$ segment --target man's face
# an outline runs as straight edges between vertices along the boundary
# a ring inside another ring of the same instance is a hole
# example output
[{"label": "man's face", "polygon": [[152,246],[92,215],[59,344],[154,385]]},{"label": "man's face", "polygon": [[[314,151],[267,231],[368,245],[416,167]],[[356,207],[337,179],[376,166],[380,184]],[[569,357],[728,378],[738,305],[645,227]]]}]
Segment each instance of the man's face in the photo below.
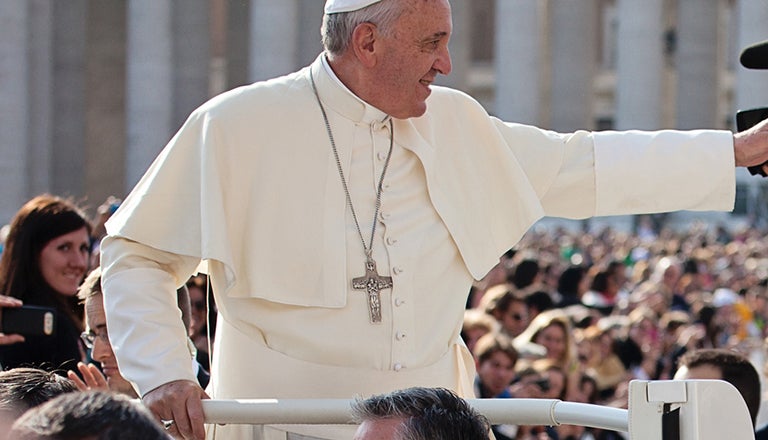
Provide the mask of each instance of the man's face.
[{"label": "man's face", "polygon": [[373,78],[376,86],[372,92],[371,103],[391,116],[402,119],[421,116],[426,112],[426,100],[431,93],[430,86],[438,74],[448,75],[451,70],[451,61],[448,49],[448,43],[452,29],[450,5],[447,0],[402,0],[409,5],[393,26],[391,35],[379,35],[377,50],[381,50],[380,62],[374,67]]},{"label": "man's face", "polygon": [[494,396],[501,394],[511,383],[515,375],[515,363],[508,355],[501,351],[496,351],[490,357],[478,365],[478,374],[482,383],[489,392]]},{"label": "man's face", "polygon": [[521,301],[513,301],[510,305],[508,310],[503,313],[501,323],[505,331],[514,338],[519,335],[525,330],[529,323],[527,305]]},{"label": "man's face", "polygon": [[362,423],[357,430],[353,439],[354,440],[395,440],[399,438],[397,430],[403,421],[401,418],[392,418],[388,419],[383,419],[367,420]]},{"label": "man's face", "polygon": [[131,385],[121,374],[118,368],[117,361],[107,336],[107,328],[102,295],[98,294],[88,298],[85,303],[86,321],[88,330],[97,336],[94,340],[91,356],[93,359],[101,364],[102,370],[107,379],[108,386],[111,390],[128,394],[133,394],[133,389]]}]

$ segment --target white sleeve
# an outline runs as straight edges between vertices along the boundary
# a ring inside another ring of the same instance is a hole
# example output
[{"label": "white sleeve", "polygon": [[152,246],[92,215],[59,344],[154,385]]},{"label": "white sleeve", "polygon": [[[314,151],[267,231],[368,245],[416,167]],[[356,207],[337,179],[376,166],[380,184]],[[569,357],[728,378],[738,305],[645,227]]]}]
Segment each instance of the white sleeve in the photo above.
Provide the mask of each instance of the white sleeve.
[{"label": "white sleeve", "polygon": [[101,245],[102,285],[109,338],[123,376],[134,384],[141,396],[161,385],[176,380],[197,380],[190,361],[192,355],[187,344],[188,336],[181,319],[181,312],[177,304],[176,290],[187,280],[199,263],[199,258],[177,255],[165,252],[120,237],[106,237]]},{"label": "white sleeve", "polygon": [[644,212],[666,212],[684,209],[698,211],[729,211],[733,209],[735,197],[735,167],[733,145],[733,134],[728,131],[704,130],[680,131],[664,130],[655,132],[630,131],[622,132],[599,132],[594,134],[595,150],[596,215],[611,215]]}]

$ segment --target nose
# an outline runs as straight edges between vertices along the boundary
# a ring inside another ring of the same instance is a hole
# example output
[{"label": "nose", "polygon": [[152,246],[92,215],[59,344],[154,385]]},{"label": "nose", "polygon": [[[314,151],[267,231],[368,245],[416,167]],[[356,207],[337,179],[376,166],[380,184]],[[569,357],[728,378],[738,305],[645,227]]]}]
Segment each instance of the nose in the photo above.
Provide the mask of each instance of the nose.
[{"label": "nose", "polygon": [[90,259],[90,253],[86,251],[80,251],[78,252],[74,252],[70,259],[70,263],[73,267],[86,269],[89,265]]},{"label": "nose", "polygon": [[109,343],[105,341],[100,337],[96,337],[93,343],[93,346],[91,352],[91,356],[95,361],[102,362],[109,359],[114,355],[111,347]]},{"label": "nose", "polygon": [[449,75],[452,70],[452,63],[451,59],[450,52],[447,45],[442,47],[434,64],[433,63],[433,68],[443,75]]}]

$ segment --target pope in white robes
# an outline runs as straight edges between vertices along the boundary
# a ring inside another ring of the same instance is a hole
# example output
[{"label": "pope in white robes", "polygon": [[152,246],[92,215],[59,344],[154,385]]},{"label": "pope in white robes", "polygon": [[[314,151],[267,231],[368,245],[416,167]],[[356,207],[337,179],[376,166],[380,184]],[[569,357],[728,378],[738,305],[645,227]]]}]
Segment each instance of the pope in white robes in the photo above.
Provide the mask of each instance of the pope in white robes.
[{"label": "pope in white robes", "polygon": [[[335,55],[325,51],[312,65],[287,76],[242,87],[216,97],[196,110],[171,140],[107,225],[109,235],[102,244],[103,285],[110,337],[123,375],[134,383],[142,397],[181,382],[188,392],[195,384],[185,332],[176,306],[175,291],[205,261],[220,312],[208,395],[213,398],[353,398],[414,386],[443,386],[472,397],[473,360],[459,336],[466,297],[473,280],[483,277],[538,219],[547,216],[582,218],[591,216],[687,210],[731,210],[735,197],[735,162],[733,134],[727,131],[585,132],[562,134],[499,120],[488,115],[474,99],[458,91],[429,85],[435,74],[451,70],[446,46],[451,25],[447,2],[418,2],[420,8],[440,8],[408,18],[421,21],[427,35],[439,34],[429,73],[418,82],[426,89],[423,112],[403,113],[349,78],[349,65],[365,70],[372,53]],[[373,323],[368,292],[354,288],[351,280],[365,274],[367,248],[379,274],[392,278],[392,286],[378,291],[380,321]],[[234,438],[252,438],[261,427],[211,427],[220,439],[228,429]],[[151,407],[159,417],[180,420],[179,408]],[[302,431],[324,436],[310,427]]]}]

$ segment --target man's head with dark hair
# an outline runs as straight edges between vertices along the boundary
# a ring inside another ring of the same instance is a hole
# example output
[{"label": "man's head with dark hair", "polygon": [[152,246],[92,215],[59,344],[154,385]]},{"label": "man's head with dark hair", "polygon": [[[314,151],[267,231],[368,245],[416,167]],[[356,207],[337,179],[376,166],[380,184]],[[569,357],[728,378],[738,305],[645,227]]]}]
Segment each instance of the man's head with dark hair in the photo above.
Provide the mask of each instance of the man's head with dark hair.
[{"label": "man's head with dark hair", "polygon": [[581,266],[570,266],[562,272],[558,279],[557,292],[563,295],[579,296],[579,286],[586,275],[586,269]]},{"label": "man's head with dark hair", "polygon": [[533,259],[528,259],[521,261],[514,269],[510,281],[516,288],[521,289],[525,288],[534,283],[541,270],[539,263]]},{"label": "man's head with dark hair", "polygon": [[355,421],[361,424],[355,436],[355,440],[366,440],[377,434],[389,433],[387,437],[398,440],[433,440],[442,439],[489,440],[490,426],[487,419],[476,411],[464,400],[449,390],[442,388],[433,388],[415,387],[375,396],[353,403],[352,413]]},{"label": "man's head with dark hair", "polygon": [[28,411],[15,422],[8,437],[19,440],[51,440],[70,439],[123,440],[139,439],[146,440],[170,440],[171,438],[145,407],[121,394],[102,391],[86,391],[64,394]]},{"label": "man's head with dark hair", "polygon": [[684,354],[679,360],[679,367],[674,379],[716,379],[723,380],[733,385],[741,394],[749,410],[754,426],[760,405],[761,397],[761,388],[760,379],[757,371],[746,356],[736,352],[724,349],[698,349]]},{"label": "man's head with dark hair", "polygon": [[15,419],[28,410],[62,394],[78,390],[75,384],[68,379],[55,373],[33,368],[26,368],[20,367],[0,372],[0,412]]},{"label": "man's head with dark hair", "polygon": [[531,293],[527,295],[524,299],[530,311],[534,314],[546,311],[555,308],[555,304],[550,293],[540,290]]},{"label": "man's head with dark hair", "polygon": [[512,291],[507,290],[504,294],[488,304],[485,310],[488,314],[492,315],[501,325],[503,331],[512,337],[516,336],[523,332],[527,326],[529,321],[528,304],[525,298]]}]

